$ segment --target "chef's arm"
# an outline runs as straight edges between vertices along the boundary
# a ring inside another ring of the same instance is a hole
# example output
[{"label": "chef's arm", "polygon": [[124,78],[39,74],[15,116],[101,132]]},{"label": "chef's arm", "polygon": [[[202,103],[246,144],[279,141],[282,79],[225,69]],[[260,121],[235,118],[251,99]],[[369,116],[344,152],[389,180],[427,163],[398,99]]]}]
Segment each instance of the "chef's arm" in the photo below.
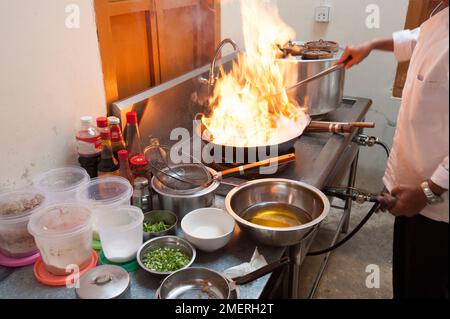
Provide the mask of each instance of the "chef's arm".
[{"label": "chef's arm", "polygon": [[441,195],[448,191],[449,187],[449,157],[447,156],[435,171],[429,182],[430,188],[433,192],[434,193],[438,195]]},{"label": "chef's arm", "polygon": [[412,30],[404,30],[399,32],[395,32],[392,37],[372,40],[358,45],[348,46],[337,64],[345,63],[345,68],[348,69],[360,63],[368,57],[373,50],[385,51],[394,53],[398,61],[401,62],[407,61],[411,59],[413,51],[417,42],[420,32],[420,28]]}]

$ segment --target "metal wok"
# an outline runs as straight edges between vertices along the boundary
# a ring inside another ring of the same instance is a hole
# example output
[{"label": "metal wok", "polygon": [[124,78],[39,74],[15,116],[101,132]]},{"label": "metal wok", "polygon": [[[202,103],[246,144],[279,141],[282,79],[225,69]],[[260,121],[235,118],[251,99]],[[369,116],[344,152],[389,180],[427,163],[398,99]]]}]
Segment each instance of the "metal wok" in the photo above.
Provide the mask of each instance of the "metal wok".
[{"label": "metal wok", "polygon": [[[243,147],[239,146],[220,145],[213,142],[213,138],[203,123],[199,121],[200,122],[195,129],[195,134],[201,138],[204,148],[206,147],[209,154],[212,158],[216,159],[220,158],[224,163],[237,164],[241,164],[252,163],[265,160],[290,153],[295,153],[294,146],[298,139],[305,133],[351,133],[356,128],[374,128],[375,124],[371,122],[355,122],[347,123],[329,122],[311,121],[305,128],[299,127],[297,134],[294,138],[282,141],[278,144]],[[216,152],[220,152],[220,156],[216,156]]]}]

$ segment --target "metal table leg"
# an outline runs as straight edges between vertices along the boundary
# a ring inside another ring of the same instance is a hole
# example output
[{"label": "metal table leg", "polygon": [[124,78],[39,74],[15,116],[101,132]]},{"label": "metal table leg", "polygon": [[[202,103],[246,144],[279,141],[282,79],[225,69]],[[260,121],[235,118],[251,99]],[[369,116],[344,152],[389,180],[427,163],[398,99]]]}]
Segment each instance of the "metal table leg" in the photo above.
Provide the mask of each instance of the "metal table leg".
[{"label": "metal table leg", "polygon": [[[343,234],[347,234],[349,229],[351,212],[353,202],[350,198],[345,201],[344,212],[345,218],[345,222],[342,228],[342,232]],[[359,152],[358,152],[350,168],[349,176],[347,186],[350,187],[354,187],[356,182],[356,177],[359,160]]]},{"label": "metal table leg", "polygon": [[[346,234],[348,232],[351,214],[352,202],[351,200],[347,200],[343,209],[344,211],[339,223],[332,241],[330,245],[331,246],[335,245],[339,238],[342,233]],[[330,257],[332,252],[328,252],[324,257],[322,261],[320,266],[319,271],[314,281],[313,285],[307,298],[312,299],[316,292],[325,271]],[[355,186],[356,175],[359,157],[359,151],[351,165],[348,183],[349,188]]]}]

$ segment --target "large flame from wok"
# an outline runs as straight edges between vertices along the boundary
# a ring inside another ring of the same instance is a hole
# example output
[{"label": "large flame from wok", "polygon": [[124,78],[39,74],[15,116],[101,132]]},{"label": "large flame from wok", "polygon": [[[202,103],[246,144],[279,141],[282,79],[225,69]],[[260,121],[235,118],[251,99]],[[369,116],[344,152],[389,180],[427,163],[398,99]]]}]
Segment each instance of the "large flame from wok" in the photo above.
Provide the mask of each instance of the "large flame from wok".
[{"label": "large flame from wok", "polygon": [[295,37],[295,32],[283,22],[279,15],[276,7],[258,0],[241,0],[241,6],[243,21],[243,30],[246,50],[233,65],[231,72],[226,73],[222,70],[210,101],[211,115],[202,119],[214,144],[241,147],[275,145],[298,136],[308,124],[309,118],[305,110],[297,106],[295,102],[290,100],[285,89],[285,84],[289,79],[296,78],[296,68],[282,69],[281,65],[276,62],[279,51],[277,44],[284,44]]}]

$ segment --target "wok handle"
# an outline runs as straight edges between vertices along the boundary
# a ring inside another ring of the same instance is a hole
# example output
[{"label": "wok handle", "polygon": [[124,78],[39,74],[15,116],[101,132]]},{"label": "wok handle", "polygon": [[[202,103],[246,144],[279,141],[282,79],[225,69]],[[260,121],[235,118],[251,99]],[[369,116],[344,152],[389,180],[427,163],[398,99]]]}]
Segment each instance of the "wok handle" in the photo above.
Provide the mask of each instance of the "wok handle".
[{"label": "wok handle", "polygon": [[328,132],[331,133],[352,133],[355,128],[375,128],[375,123],[371,122],[353,122],[345,123],[335,122],[331,122],[311,121],[310,125],[306,128],[305,132],[310,133]]},{"label": "wok handle", "polygon": [[290,263],[291,261],[289,257],[285,257],[275,262],[269,264],[251,273],[241,277],[235,279],[234,282],[237,285],[244,285],[260,278],[286,265]]},{"label": "wok handle", "polygon": [[253,163],[232,168],[222,171],[217,174],[218,177],[224,178],[227,176],[237,173],[242,173],[250,169],[255,168],[272,165],[275,164],[275,165],[284,163],[289,162],[295,160],[296,156],[295,153],[290,153],[292,154],[289,154],[265,160],[258,162]]}]

